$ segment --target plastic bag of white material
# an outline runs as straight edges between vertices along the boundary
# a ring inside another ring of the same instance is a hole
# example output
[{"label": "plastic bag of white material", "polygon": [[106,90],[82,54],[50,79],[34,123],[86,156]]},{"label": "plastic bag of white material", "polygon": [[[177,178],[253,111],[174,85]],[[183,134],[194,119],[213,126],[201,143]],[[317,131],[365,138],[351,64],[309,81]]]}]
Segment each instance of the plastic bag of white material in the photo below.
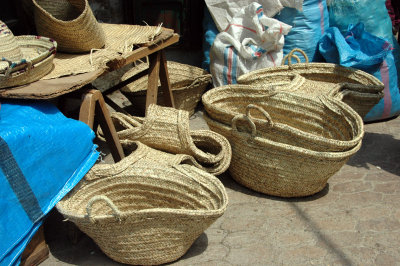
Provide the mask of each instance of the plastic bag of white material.
[{"label": "plastic bag of white material", "polygon": [[303,0],[260,0],[256,1],[252,0],[204,0],[216,25],[219,31],[221,32],[225,30],[233,18],[240,10],[249,5],[253,2],[256,2],[263,6],[264,14],[268,17],[273,17],[278,13],[285,7],[292,7],[301,10],[302,6]]},{"label": "plastic bag of white material", "polygon": [[243,74],[257,69],[276,66],[280,66],[283,57],[282,48],[284,44],[284,37],[292,27],[275,19],[270,18],[264,15],[263,8],[260,4],[254,2],[238,12],[224,32],[219,33],[216,37],[210,53],[210,68],[213,78],[214,86],[219,86],[236,83],[236,78]]}]

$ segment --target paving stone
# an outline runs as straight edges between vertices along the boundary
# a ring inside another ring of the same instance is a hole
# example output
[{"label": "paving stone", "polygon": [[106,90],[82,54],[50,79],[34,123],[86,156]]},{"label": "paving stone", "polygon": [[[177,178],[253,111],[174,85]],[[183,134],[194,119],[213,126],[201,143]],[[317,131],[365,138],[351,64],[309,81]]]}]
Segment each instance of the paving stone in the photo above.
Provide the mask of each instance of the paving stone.
[{"label": "paving stone", "polygon": [[[331,188],[333,189],[331,190],[343,193],[352,193],[359,192],[370,191],[372,187],[371,183],[370,182],[354,181],[350,181],[352,182],[347,182],[339,184],[337,184]],[[379,192],[381,191],[376,191]]]}]

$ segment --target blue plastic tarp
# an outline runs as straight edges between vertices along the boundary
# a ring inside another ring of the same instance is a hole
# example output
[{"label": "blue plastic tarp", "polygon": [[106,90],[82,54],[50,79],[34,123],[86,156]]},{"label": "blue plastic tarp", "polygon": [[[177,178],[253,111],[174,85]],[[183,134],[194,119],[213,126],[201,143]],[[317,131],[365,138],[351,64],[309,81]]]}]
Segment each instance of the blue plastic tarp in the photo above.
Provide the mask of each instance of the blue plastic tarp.
[{"label": "blue plastic tarp", "polygon": [[17,265],[20,261],[20,256],[28,243],[42,223],[46,215],[82,178],[95,163],[99,155],[96,150],[97,146],[93,144],[94,132],[85,124],[79,121],[67,118],[52,104],[47,102],[6,102],[2,101],[0,107],[0,243],[0,265]]}]

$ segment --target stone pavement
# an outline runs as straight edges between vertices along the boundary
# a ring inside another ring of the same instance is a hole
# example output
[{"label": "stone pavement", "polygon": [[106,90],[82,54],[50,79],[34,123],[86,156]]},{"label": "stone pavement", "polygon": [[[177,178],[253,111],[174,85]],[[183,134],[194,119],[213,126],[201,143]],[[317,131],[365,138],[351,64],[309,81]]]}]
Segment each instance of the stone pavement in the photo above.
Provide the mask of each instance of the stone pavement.
[{"label": "stone pavement", "polygon": [[[189,250],[182,258],[170,265],[400,265],[400,117],[387,121],[365,125],[365,134],[362,147],[339,172],[329,179],[328,184],[324,190],[313,196],[302,198],[286,199],[264,195],[250,190],[239,185],[226,174],[220,177],[227,190],[229,198],[229,205],[224,215],[220,218],[197,239]],[[50,258],[40,265],[120,265],[105,256],[88,236],[82,235],[76,244],[71,243],[67,236],[66,224],[54,210],[47,220],[45,226],[45,234],[51,253]],[[198,129],[207,127],[201,117],[201,112],[197,112],[191,122],[192,129]]]}]

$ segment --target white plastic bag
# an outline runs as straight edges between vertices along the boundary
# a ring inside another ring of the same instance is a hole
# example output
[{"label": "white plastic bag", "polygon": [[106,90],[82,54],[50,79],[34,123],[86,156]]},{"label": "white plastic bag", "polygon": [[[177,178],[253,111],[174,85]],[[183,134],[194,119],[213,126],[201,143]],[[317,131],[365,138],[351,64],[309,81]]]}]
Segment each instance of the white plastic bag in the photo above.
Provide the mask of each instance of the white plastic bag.
[{"label": "white plastic bag", "polygon": [[264,12],[267,17],[273,17],[278,13],[285,7],[290,7],[302,10],[303,0],[260,0],[256,1],[252,0],[205,0],[205,2],[215,23],[217,27],[220,32],[224,31],[227,27],[232,19],[240,10],[249,5],[253,2],[256,2],[263,6]]},{"label": "white plastic bag", "polygon": [[242,9],[233,18],[225,31],[218,34],[217,35],[210,52],[210,68],[213,79],[214,86],[219,86],[236,83],[236,78],[243,74],[257,69],[274,66],[280,66],[283,55],[282,48],[284,44],[284,37],[292,27],[275,19],[270,18],[264,15],[263,8],[260,4],[254,2]]}]

